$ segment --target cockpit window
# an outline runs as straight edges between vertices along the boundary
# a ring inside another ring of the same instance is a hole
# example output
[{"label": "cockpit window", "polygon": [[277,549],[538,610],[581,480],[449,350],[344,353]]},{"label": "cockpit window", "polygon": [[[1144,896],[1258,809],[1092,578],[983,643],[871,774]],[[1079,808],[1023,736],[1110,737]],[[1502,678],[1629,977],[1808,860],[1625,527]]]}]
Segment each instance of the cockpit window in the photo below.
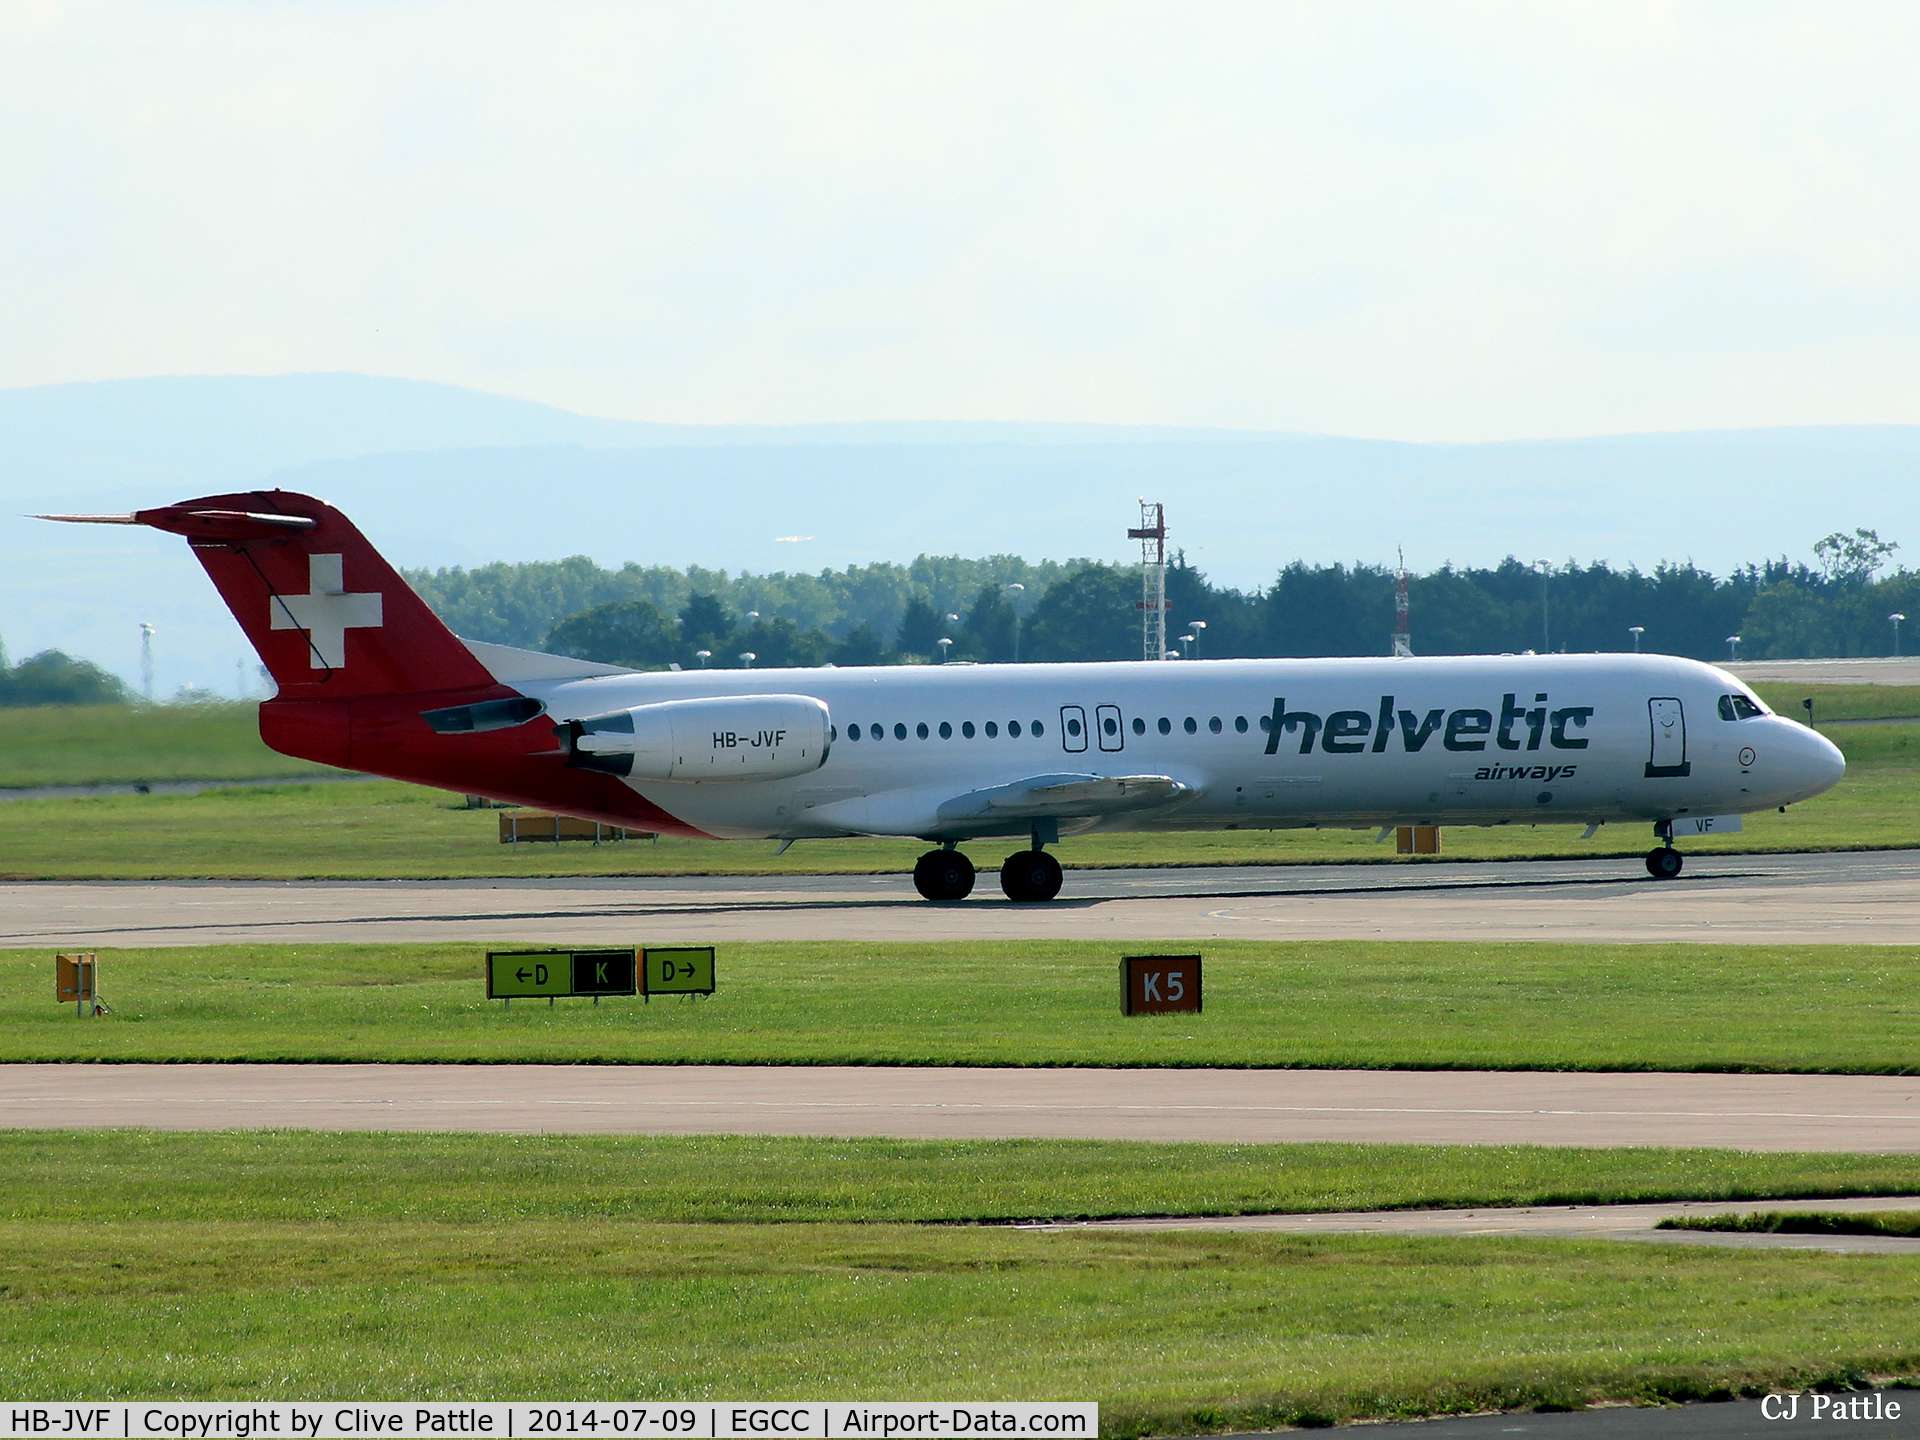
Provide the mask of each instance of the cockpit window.
[{"label": "cockpit window", "polygon": [[1719,716],[1724,720],[1735,721],[1762,716],[1766,713],[1754,700],[1743,694],[1736,693],[1720,696],[1718,704]]}]

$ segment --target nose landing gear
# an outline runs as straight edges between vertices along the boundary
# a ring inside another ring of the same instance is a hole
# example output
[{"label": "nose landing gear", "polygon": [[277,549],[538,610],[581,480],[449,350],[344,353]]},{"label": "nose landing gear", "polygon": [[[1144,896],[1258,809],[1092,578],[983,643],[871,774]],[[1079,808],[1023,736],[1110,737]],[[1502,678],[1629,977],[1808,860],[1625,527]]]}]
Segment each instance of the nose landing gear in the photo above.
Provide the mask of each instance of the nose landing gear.
[{"label": "nose landing gear", "polygon": [[932,901],[955,901],[965,899],[973,890],[976,878],[975,867],[967,857],[956,850],[940,849],[925,853],[917,861],[914,872],[915,889],[926,899]]},{"label": "nose landing gear", "polygon": [[1668,845],[1649,850],[1645,861],[1648,872],[1655,879],[1667,880],[1678,877],[1683,867],[1683,858],[1680,852]]},{"label": "nose landing gear", "polygon": [[1656,879],[1665,880],[1677,878],[1683,869],[1683,856],[1672,846],[1672,823],[1669,819],[1655,822],[1654,833],[1660,842],[1659,846],[1648,852],[1645,862],[1649,875]]}]

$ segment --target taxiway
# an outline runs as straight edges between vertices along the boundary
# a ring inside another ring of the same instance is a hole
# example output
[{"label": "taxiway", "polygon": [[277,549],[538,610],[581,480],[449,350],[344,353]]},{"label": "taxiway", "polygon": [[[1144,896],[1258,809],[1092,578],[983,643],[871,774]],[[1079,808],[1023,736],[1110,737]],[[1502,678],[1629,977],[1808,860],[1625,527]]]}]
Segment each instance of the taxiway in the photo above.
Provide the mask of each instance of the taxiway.
[{"label": "taxiway", "polygon": [[789,939],[885,941],[1048,938],[1134,942],[1239,938],[1905,944],[1920,938],[1920,850],[1788,855],[1692,855],[1678,881],[1653,881],[1636,859],[1069,871],[1061,898],[1049,904],[1019,906],[1003,900],[990,870],[967,901],[933,907],[918,898],[905,875],[356,882],[49,882],[0,884],[0,947],[99,947],[274,942],[466,941],[598,945],[752,942]]}]

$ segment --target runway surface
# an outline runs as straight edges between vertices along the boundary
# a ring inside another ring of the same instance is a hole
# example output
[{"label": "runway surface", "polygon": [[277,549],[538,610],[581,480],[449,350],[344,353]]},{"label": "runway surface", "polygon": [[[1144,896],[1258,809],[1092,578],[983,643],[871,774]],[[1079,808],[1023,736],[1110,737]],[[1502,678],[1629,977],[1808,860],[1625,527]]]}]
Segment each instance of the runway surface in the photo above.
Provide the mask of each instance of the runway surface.
[{"label": "runway surface", "polygon": [[0,884],[0,947],[105,947],[218,943],[447,941],[620,945],[823,939],[890,941],[1051,937],[1134,942],[1220,938],[1548,939],[1598,942],[1913,943],[1920,938],[1920,851],[1774,856],[1694,855],[1679,881],[1651,881],[1638,859],[1069,871],[1062,897],[1049,905],[1017,906],[1001,898],[991,871],[966,902],[935,906],[918,899],[905,875],[566,879],[427,882],[55,882]]},{"label": "runway surface", "polygon": [[1920,1077],[1613,1073],[682,1066],[350,1065],[0,1065],[0,1128],[137,1126],[168,1129],[289,1128],[364,1130],[674,1134],[719,1133],[936,1138],[1050,1137],[1246,1143],[1322,1141],[1590,1146],[1699,1146],[1771,1151],[1920,1153]]},{"label": "runway surface", "polygon": [[1920,685],[1920,657],[1885,658],[1748,661],[1735,662],[1724,667],[1741,679],[1758,684],[1774,683],[1783,684],[1802,683],[1828,685],[1859,684],[1901,686]]},{"label": "runway surface", "polygon": [[1920,1237],[1655,1229],[1662,1220],[1690,1217],[1774,1213],[1863,1213],[1920,1210],[1920,1195],[1809,1200],[1778,1200],[1401,1211],[1337,1212],[1127,1219],[1027,1226],[1037,1230],[1111,1229],[1177,1231],[1438,1236],[1498,1236],[1616,1240],[1703,1245],[1725,1248],[1818,1250],[1841,1253],[1920,1254]]}]

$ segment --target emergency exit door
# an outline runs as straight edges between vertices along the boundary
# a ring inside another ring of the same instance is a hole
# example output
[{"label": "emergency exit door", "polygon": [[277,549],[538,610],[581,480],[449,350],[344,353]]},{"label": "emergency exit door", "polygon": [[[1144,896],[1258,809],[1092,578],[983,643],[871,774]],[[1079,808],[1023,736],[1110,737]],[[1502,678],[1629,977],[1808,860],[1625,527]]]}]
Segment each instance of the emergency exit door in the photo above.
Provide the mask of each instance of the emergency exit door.
[{"label": "emergency exit door", "polygon": [[1690,765],[1686,757],[1686,731],[1682,701],[1674,697],[1654,697],[1649,700],[1650,736],[1650,756],[1644,772],[1647,778],[1683,777],[1690,775]]},{"label": "emergency exit door", "polygon": [[1099,748],[1103,751],[1120,751],[1124,744],[1124,733],[1120,710],[1115,705],[1101,705],[1096,708],[1096,724]]}]

